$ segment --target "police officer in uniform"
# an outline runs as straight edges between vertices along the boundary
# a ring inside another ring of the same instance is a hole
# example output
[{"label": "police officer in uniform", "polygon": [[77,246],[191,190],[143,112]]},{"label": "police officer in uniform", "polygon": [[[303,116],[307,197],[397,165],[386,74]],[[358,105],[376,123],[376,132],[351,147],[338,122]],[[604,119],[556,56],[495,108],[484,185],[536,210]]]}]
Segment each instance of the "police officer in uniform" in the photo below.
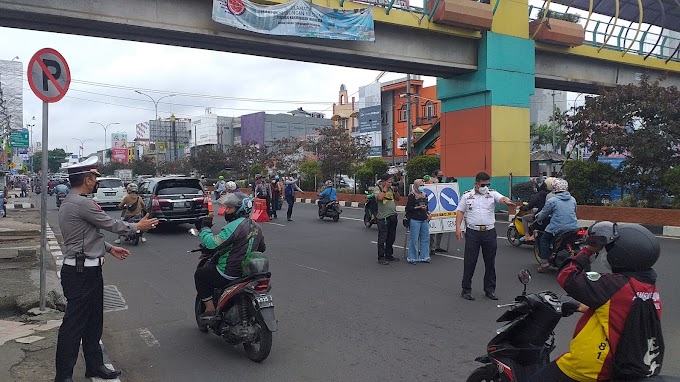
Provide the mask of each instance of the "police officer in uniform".
[{"label": "police officer in uniform", "polygon": [[59,224],[64,240],[65,252],[63,266],[61,270],[61,283],[67,302],[66,312],[59,330],[56,355],[56,382],[72,382],[72,372],[78,356],[81,340],[86,364],[86,378],[97,377],[104,379],[113,379],[121,375],[120,371],[111,370],[104,366],[100,340],[103,324],[103,294],[102,263],[107,252],[120,260],[124,260],[130,254],[128,250],[114,246],[104,241],[104,236],[99,229],[103,229],[121,235],[140,230],[145,231],[156,227],[158,220],[145,217],[135,225],[112,219],[91,199],[86,196],[96,191],[98,172],[96,168],[98,157],[91,157],[84,161],[67,168],[72,188],[63,201],[59,213]]},{"label": "police officer in uniform", "polygon": [[497,246],[497,234],[494,226],[495,220],[495,204],[500,203],[510,206],[515,206],[510,199],[495,191],[489,189],[490,183],[490,177],[486,172],[481,172],[476,175],[474,189],[468,191],[463,194],[456,210],[456,236],[459,241],[463,238],[460,225],[464,218],[466,223],[464,265],[461,297],[471,301],[475,300],[471,293],[471,287],[472,279],[479,255],[480,246],[485,265],[484,290],[487,298],[494,300],[499,300],[495,294],[496,282],[495,261]]}]

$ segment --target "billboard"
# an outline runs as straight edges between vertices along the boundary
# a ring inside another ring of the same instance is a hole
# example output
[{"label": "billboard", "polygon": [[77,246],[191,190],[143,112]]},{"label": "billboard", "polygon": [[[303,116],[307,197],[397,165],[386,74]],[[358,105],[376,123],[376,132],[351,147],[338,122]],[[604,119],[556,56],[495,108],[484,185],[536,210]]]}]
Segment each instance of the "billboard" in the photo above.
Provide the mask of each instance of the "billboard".
[{"label": "billboard", "polygon": [[111,147],[112,149],[117,148],[127,148],[127,134],[118,132],[119,133],[112,133],[111,136]]},{"label": "billboard", "polygon": [[377,157],[382,156],[382,120],[381,97],[381,84],[377,82],[359,88],[359,127],[354,136],[360,136],[369,141],[370,147],[369,157]]},{"label": "billboard", "polygon": [[114,162],[124,163],[128,163],[128,149],[126,148],[112,148],[111,151],[112,151],[111,160]]}]

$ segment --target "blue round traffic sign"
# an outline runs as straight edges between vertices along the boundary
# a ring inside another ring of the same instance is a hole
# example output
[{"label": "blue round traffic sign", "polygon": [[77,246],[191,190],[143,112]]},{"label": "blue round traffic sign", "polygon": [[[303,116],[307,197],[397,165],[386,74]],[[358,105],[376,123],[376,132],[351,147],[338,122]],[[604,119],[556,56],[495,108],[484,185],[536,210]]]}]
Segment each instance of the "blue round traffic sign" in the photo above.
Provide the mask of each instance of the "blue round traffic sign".
[{"label": "blue round traffic sign", "polygon": [[457,207],[459,199],[458,195],[454,189],[449,187],[441,189],[440,194],[440,202],[442,209],[448,212],[453,212]]},{"label": "blue round traffic sign", "polygon": [[428,210],[431,212],[435,211],[437,207],[437,199],[433,191],[428,188],[426,188],[424,192],[427,196],[428,200]]}]

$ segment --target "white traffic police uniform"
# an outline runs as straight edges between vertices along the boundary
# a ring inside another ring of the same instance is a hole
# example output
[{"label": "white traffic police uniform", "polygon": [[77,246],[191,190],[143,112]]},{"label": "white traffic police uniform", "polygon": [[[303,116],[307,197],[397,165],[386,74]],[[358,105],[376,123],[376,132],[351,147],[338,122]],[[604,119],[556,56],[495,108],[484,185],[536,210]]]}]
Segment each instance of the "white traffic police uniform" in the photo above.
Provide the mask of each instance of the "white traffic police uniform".
[{"label": "white traffic police uniform", "polygon": [[485,194],[479,194],[473,189],[465,192],[461,198],[456,209],[457,213],[464,213],[466,227],[476,231],[486,231],[494,228],[495,218],[495,204],[499,202],[503,195],[494,190],[490,190]]}]

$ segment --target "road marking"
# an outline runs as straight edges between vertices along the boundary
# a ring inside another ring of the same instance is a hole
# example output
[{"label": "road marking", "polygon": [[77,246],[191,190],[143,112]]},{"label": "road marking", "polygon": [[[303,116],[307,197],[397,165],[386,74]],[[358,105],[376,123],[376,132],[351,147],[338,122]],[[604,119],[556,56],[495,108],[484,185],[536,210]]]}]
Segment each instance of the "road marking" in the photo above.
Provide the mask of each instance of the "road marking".
[{"label": "road marking", "polygon": [[136,330],[140,336],[149,347],[160,347],[160,345],[151,332],[146,328],[139,328]]},{"label": "road marking", "polygon": [[339,217],[342,219],[351,220],[358,221],[362,221],[363,223],[363,219],[354,218],[348,217]]},{"label": "road marking", "polygon": [[296,266],[312,270],[317,271],[324,273],[329,273],[327,271],[311,267],[300,264],[295,263],[285,259],[272,256],[272,258],[278,259]]},{"label": "road marking", "polygon": [[[464,260],[464,258],[456,256],[439,253],[434,253],[433,255],[437,256],[441,256],[455,259]],[[393,245],[393,247],[398,247],[396,248],[404,249],[404,247],[402,246],[397,245]],[[377,244],[377,241],[371,241],[371,243],[376,244]]]},{"label": "road marking", "polygon": [[265,222],[266,224],[270,224],[280,226],[285,226],[284,224],[269,222]]}]

